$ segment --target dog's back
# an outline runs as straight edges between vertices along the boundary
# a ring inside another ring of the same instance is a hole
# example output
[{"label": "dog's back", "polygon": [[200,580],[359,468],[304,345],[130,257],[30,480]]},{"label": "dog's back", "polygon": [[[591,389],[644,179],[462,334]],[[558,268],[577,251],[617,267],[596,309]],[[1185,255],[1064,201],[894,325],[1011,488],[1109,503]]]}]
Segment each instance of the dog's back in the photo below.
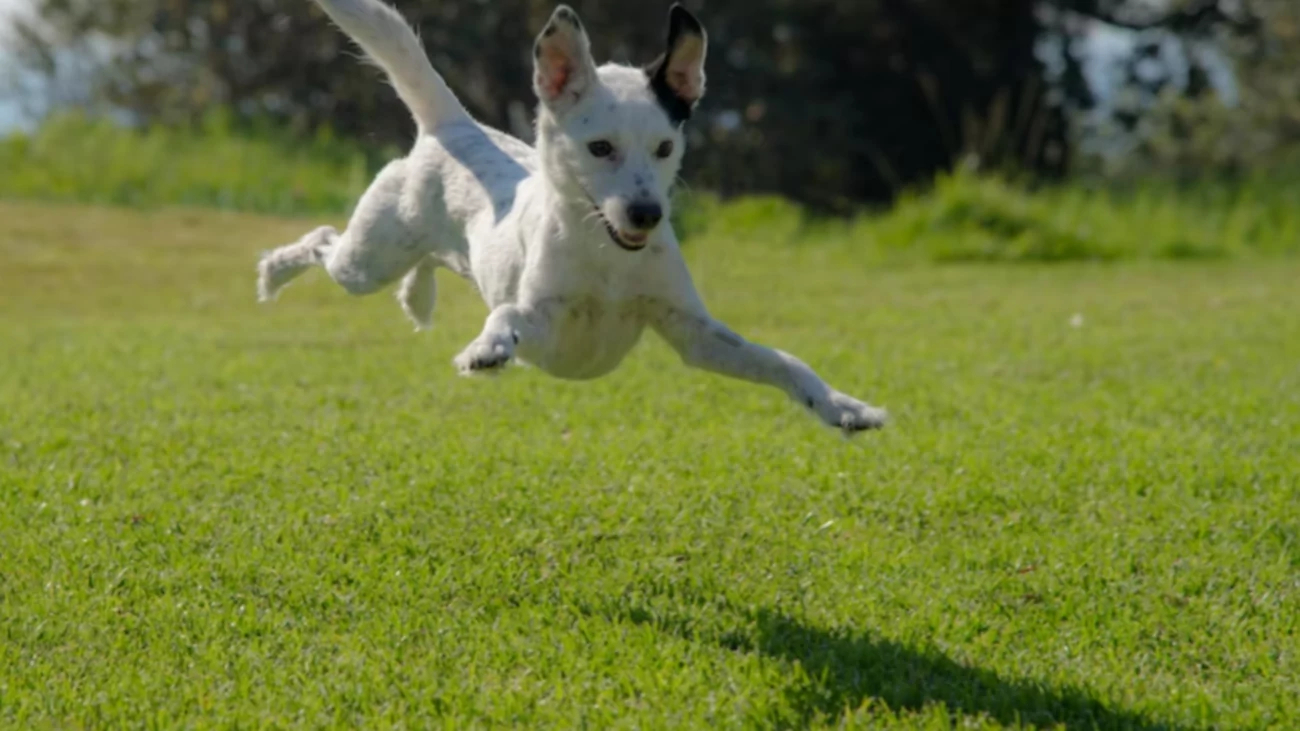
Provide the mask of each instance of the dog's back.
[{"label": "dog's back", "polygon": [[[420,128],[410,156],[392,163],[381,173],[373,196],[369,192],[357,208],[371,212],[375,225],[391,226],[399,222],[402,227],[432,237],[423,247],[449,268],[468,275],[468,230],[497,227],[514,208],[522,183],[537,171],[536,150],[519,139],[475,121],[429,62],[423,48],[413,30],[391,6],[374,0],[315,0],[331,18],[385,72]],[[358,233],[365,236],[366,222],[362,220]]]}]

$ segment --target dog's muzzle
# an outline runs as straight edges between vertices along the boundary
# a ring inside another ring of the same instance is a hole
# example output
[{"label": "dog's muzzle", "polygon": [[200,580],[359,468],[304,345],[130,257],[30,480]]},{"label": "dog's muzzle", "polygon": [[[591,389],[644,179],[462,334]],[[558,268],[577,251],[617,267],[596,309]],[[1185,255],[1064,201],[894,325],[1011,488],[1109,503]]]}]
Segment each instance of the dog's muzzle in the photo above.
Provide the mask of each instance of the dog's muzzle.
[{"label": "dog's muzzle", "polygon": [[622,234],[605,215],[591,194],[585,190],[585,187],[580,186],[583,192],[602,224],[612,242],[626,251],[638,251],[644,248],[648,240],[649,233],[647,232],[630,235]]}]

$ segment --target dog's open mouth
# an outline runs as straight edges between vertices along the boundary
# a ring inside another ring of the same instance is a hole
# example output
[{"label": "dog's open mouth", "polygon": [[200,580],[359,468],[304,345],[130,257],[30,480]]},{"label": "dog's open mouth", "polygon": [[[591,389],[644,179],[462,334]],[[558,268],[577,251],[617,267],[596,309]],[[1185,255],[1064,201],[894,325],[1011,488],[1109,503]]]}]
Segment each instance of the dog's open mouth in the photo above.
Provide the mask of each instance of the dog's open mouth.
[{"label": "dog's open mouth", "polygon": [[597,206],[595,209],[607,233],[612,241],[621,248],[630,251],[637,251],[644,247],[648,239],[648,233],[624,233],[619,231],[608,219]]},{"label": "dog's open mouth", "polygon": [[601,219],[608,234],[613,242],[617,245],[626,250],[635,251],[644,247],[648,239],[648,235],[644,233],[623,233],[616,229],[602,214]]}]

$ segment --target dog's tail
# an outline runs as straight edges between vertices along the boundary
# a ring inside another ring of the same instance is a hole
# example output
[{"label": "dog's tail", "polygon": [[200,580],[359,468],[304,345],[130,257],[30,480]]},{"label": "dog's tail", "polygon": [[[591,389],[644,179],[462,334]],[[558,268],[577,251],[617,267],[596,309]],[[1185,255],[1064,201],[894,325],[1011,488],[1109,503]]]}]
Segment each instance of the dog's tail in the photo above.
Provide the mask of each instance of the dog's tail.
[{"label": "dog's tail", "polygon": [[430,63],[415,32],[396,10],[381,0],[315,0],[336,24],[358,44],[366,54],[386,72],[400,97],[413,114],[422,132],[430,132],[440,125],[469,115],[464,107]]}]

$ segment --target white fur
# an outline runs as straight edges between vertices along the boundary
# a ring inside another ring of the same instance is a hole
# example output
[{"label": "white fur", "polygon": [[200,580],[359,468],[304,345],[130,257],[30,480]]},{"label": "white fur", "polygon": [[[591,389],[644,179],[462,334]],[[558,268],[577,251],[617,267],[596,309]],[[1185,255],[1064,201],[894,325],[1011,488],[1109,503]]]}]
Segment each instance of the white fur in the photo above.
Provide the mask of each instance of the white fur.
[{"label": "white fur", "polygon": [[[398,300],[419,329],[429,325],[435,294],[434,269],[444,267],[474,282],[491,311],[480,335],[455,358],[455,365],[465,374],[497,369],[516,357],[562,379],[596,379],[617,367],[648,325],[666,339],[688,365],[779,388],[834,427],[854,431],[882,426],[886,413],[828,387],[809,367],[791,355],[748,342],[711,317],[696,292],[668,219],[668,192],[680,166],[684,138],[654,96],[641,69],[592,63],[587,38],[573,11],[561,6],[538,41],[536,86],[541,99],[536,150],[506,134],[478,124],[466,112],[428,62],[413,32],[392,9],[377,0],[316,0],[326,12],[384,68],[420,124],[420,133],[409,156],[386,165],[361,199],[345,231],[322,227],[264,256],[259,265],[259,296],[266,301],[309,266],[319,264],[351,294],[368,294],[401,280]],[[691,53],[696,69],[673,69],[683,88],[703,91],[703,35]],[[657,204],[663,211],[662,223],[637,228],[628,207],[637,202]],[[587,149],[593,140],[609,141],[617,153],[603,159]],[[672,153],[661,160],[664,141],[671,141]]]}]

